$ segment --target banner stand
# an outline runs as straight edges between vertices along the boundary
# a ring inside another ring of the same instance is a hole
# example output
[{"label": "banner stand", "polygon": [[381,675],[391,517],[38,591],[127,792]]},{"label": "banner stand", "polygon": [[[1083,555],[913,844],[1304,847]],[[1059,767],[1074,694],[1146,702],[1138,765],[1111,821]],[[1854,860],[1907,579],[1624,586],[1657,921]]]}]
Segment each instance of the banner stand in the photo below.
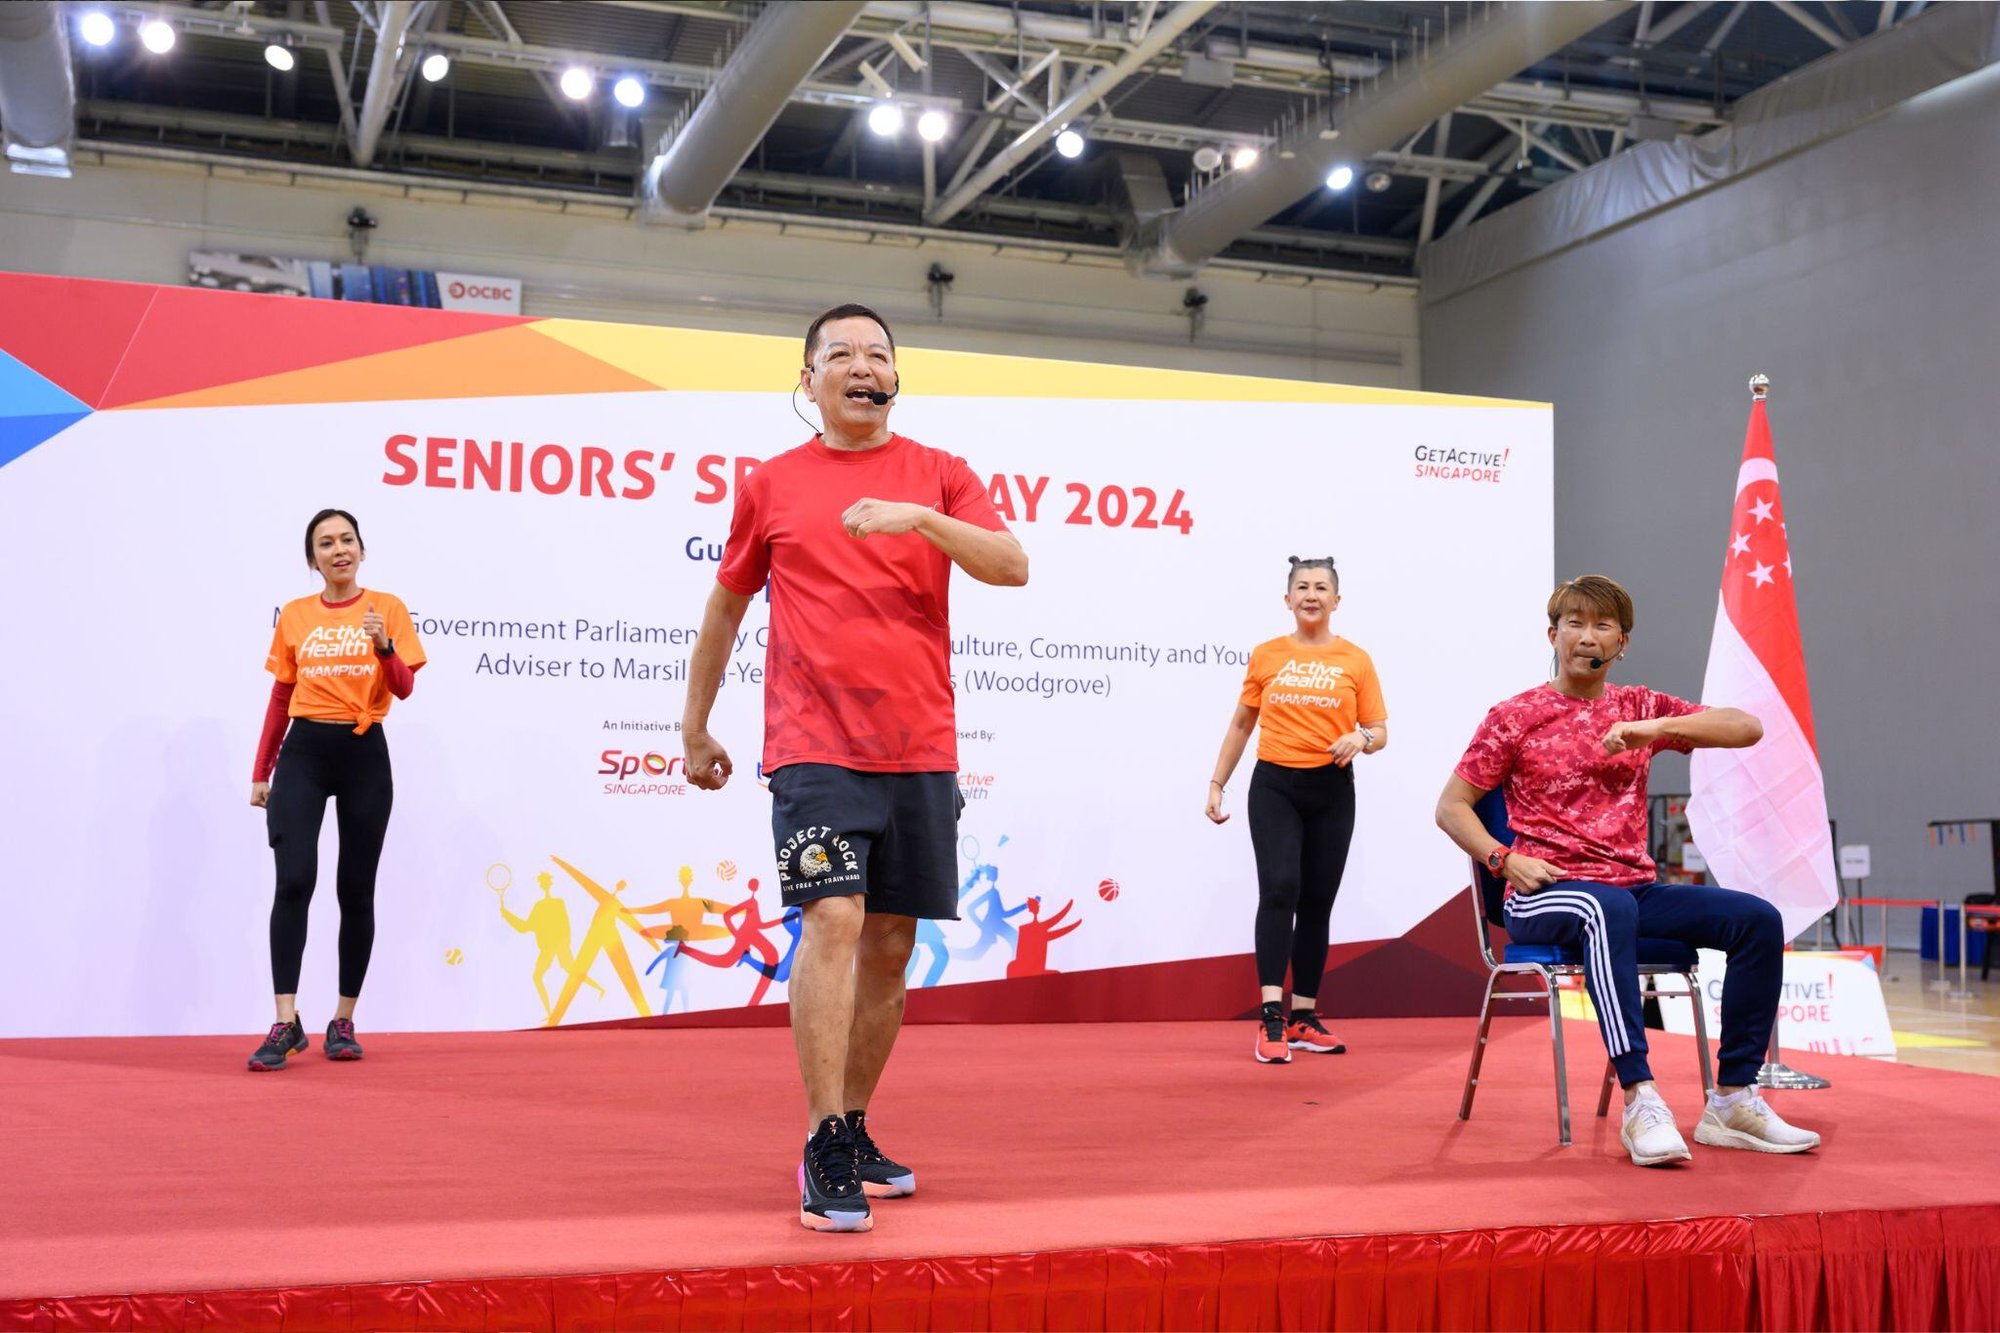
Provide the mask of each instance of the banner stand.
[{"label": "banner stand", "polygon": [[1785,1090],[1819,1090],[1831,1087],[1830,1080],[1802,1071],[1794,1070],[1782,1061],[1779,1043],[1779,1021],[1774,1018],[1767,1061],[1760,1068],[1757,1078],[1758,1087]]}]

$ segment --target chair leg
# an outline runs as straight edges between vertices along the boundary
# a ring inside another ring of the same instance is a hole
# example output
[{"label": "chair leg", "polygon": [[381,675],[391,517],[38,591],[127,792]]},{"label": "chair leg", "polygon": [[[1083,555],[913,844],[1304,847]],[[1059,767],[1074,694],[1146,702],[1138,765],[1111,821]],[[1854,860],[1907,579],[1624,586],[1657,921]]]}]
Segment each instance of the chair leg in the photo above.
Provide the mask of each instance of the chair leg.
[{"label": "chair leg", "polygon": [[1616,1081],[1614,1065],[1608,1059],[1601,1087],[1596,1115],[1601,1119],[1607,1116],[1611,1100],[1612,1090]]},{"label": "chair leg", "polygon": [[1692,969],[1681,975],[1687,986],[1692,1010],[1701,1082],[1705,1093],[1713,1093],[1715,1089],[1711,1063],[1711,1055],[1706,1025],[1705,1004],[1696,972]]},{"label": "chair leg", "polygon": [[1469,1120],[1490,1027],[1492,999],[1500,973],[1491,970],[1483,998],[1480,1019],[1458,1116],[1460,1120]]},{"label": "chair leg", "polygon": [[1536,972],[1543,980],[1549,1006],[1560,1146],[1571,1146],[1572,1140],[1569,1100],[1567,1093],[1566,1064],[1559,993],[1553,979],[1546,971],[1537,967]]}]

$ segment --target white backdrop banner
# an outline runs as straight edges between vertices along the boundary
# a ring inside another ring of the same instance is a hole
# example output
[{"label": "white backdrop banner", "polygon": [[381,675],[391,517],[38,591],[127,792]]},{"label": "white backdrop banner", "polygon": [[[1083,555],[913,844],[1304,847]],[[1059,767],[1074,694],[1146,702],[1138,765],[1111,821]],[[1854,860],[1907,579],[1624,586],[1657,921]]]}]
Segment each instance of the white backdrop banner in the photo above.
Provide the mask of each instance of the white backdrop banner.
[{"label": "white backdrop banner", "polygon": [[[1894,1057],[1897,1050],[1873,956],[1864,951],[1790,951],[1784,955],[1784,977],[1778,1012],[1780,1046],[1787,1049],[1847,1055]],[[1706,1021],[1712,1038],[1721,1032],[1720,1000],[1727,969],[1727,957],[1718,951],[1700,950],[1699,978],[1706,1005]],[[1661,998],[1661,1017],[1667,1031],[1691,1035],[1694,1029],[1688,1000]]]},{"label": "white backdrop banner", "polygon": [[[157,304],[101,358],[117,367],[95,395],[19,323],[0,391],[24,403],[37,362],[90,412],[0,466],[0,539],[15,637],[4,708],[14,964],[4,972],[0,1035],[250,1032],[265,1021],[272,866],[261,813],[248,805],[251,759],[271,680],[260,670],[278,605],[318,587],[303,558],[304,522],[322,505],[353,510],[368,546],[362,585],[397,593],[413,612],[430,661],[386,723],[396,780],[363,1026],[440,1031],[602,1021],[781,1001],[796,931],[778,907],[767,794],[757,781],[765,604],[752,605],[711,723],[737,762],[737,779],[718,795],[685,784],[678,733],[690,650],[742,476],[808,434],[786,404],[799,346],[791,339],[388,311],[338,306],[179,290],[173,308],[215,334],[200,353],[149,333]],[[1222,828],[1201,817],[1206,781],[1252,645],[1291,628],[1281,598],[1288,555],[1337,557],[1344,599],[1334,628],[1373,654],[1390,708],[1392,746],[1359,762],[1357,835],[1333,925],[1336,942],[1397,938],[1463,889],[1464,861],[1431,824],[1436,795],[1485,708],[1544,675],[1541,605],[1551,584],[1552,416],[1540,405],[906,349],[895,428],[969,459],[1032,557],[1030,586],[999,590],[956,579],[952,612],[961,768],[961,920],[924,928],[911,980],[938,985],[1248,954],[1256,893],[1238,773]],[[327,819],[301,995],[307,1021],[324,1021],[334,995],[334,820]],[[343,322],[315,341],[316,311]]]}]

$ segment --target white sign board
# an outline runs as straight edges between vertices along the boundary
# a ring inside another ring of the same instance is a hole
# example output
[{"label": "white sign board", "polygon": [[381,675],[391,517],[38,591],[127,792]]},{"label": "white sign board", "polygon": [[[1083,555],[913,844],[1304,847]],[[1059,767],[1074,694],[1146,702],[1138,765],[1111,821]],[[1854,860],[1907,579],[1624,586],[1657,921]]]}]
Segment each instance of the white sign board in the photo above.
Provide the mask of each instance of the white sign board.
[{"label": "white sign board", "polygon": [[[1779,1042],[1783,1048],[1839,1054],[1894,1057],[1895,1044],[1872,955],[1861,951],[1793,952],[1784,955],[1785,969],[1778,1016]],[[1707,1025],[1712,1038],[1721,1031],[1720,1001],[1727,968],[1726,957],[1717,951],[1701,950],[1699,963],[1700,983],[1707,1007]],[[1684,1034],[1693,1033],[1692,1017],[1687,1000],[1663,997],[1659,1002],[1666,1031]]]},{"label": "white sign board", "polygon": [[1692,842],[1684,842],[1681,849],[1681,863],[1684,870],[1690,873],[1706,872],[1707,864],[1698,847]]},{"label": "white sign board", "polygon": [[1864,879],[1869,877],[1871,872],[1871,847],[1867,844],[1841,845],[1838,851],[1840,877],[1844,879]]}]

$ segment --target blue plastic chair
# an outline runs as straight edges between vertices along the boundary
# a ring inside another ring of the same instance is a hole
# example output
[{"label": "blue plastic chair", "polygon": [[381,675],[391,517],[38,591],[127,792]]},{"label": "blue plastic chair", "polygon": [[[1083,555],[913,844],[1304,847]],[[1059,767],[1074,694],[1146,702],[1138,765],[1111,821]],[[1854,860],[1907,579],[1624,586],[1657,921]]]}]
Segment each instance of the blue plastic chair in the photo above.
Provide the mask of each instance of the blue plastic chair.
[{"label": "blue plastic chair", "polygon": [[[1560,1144],[1567,1147],[1572,1142],[1561,1014],[1556,979],[1584,975],[1584,959],[1580,948],[1507,942],[1499,956],[1494,955],[1489,925],[1506,931],[1504,912],[1505,883],[1474,858],[1472,896],[1480,952],[1490,972],[1458,1119],[1469,1120],[1491,1024],[1493,1000],[1547,1000],[1549,1008]],[[1696,949],[1679,942],[1641,937],[1637,947],[1642,996],[1691,998],[1701,1081],[1705,1092],[1714,1090],[1705,1013],[1698,986]],[[1501,790],[1489,791],[1474,807],[1489,834],[1510,847],[1514,840]],[[1540,990],[1497,991],[1501,976],[1530,976],[1540,978]],[[1608,1059],[1597,1111],[1599,1118],[1607,1115],[1616,1075]],[[1659,977],[1680,977],[1684,990],[1659,990]]]}]

